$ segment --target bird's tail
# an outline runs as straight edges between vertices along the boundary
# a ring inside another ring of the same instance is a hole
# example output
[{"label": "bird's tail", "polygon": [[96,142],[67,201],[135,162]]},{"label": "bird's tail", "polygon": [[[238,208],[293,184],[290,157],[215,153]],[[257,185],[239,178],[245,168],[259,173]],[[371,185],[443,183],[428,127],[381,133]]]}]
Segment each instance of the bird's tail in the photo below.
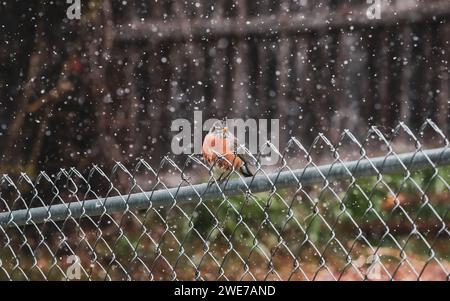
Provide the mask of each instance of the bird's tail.
[{"label": "bird's tail", "polygon": [[248,177],[253,177],[253,174],[248,167],[247,163],[244,160],[244,163],[242,165],[239,169],[243,176]]}]

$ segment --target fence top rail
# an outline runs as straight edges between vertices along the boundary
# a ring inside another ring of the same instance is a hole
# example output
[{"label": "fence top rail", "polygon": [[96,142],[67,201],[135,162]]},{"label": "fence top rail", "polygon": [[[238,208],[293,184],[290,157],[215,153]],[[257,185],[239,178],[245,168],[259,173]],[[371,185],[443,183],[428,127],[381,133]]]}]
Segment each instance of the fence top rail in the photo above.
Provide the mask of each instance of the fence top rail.
[{"label": "fence top rail", "polygon": [[450,15],[450,3],[446,0],[439,0],[413,6],[409,4],[392,5],[386,2],[382,4],[383,19],[369,19],[367,15],[368,5],[359,6],[350,11],[346,10],[331,11],[327,8],[317,9],[312,13],[308,11],[292,14],[279,14],[275,19],[274,15],[244,18],[234,18],[196,19],[192,20],[184,19],[175,19],[170,22],[157,20],[144,21],[140,20],[132,20],[125,24],[117,25],[114,39],[119,42],[125,42],[135,40],[145,40],[149,39],[158,40],[182,40],[214,35],[225,36],[238,36],[261,35],[266,36],[275,35],[281,32],[294,32],[298,33],[319,30],[326,30],[331,28],[362,27],[398,25],[400,23],[415,23],[430,19]]},{"label": "fence top rail", "polygon": [[335,163],[319,166],[308,166],[302,169],[283,171],[266,175],[257,175],[251,178],[240,178],[228,180],[221,183],[206,183],[145,192],[94,199],[11,211],[0,213],[0,227],[22,226],[33,223],[38,224],[50,221],[54,222],[65,220],[69,218],[82,218],[88,216],[97,216],[107,213],[120,212],[124,210],[131,210],[146,209],[150,207],[159,207],[170,206],[175,203],[179,205],[201,201],[213,200],[224,194],[228,197],[239,194],[269,191],[275,187],[282,188],[319,183],[326,181],[342,180],[387,174],[417,171],[438,166],[450,165],[450,148],[445,147],[436,149],[422,150],[398,155],[393,153],[386,156],[371,158],[362,158],[358,160],[340,163]]}]

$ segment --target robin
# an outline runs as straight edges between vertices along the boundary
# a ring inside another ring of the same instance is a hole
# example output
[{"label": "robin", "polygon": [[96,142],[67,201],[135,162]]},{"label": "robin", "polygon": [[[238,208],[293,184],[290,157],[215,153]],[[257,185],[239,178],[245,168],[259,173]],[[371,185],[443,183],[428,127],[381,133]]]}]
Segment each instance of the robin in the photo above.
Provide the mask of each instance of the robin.
[{"label": "robin", "polygon": [[242,155],[237,154],[237,140],[234,136],[228,129],[223,121],[216,121],[213,125],[205,137],[202,147],[202,154],[205,161],[209,166],[213,167],[214,172],[220,175],[219,179],[229,175],[234,170],[238,170],[244,177],[252,177],[253,175],[248,166],[247,162]]}]

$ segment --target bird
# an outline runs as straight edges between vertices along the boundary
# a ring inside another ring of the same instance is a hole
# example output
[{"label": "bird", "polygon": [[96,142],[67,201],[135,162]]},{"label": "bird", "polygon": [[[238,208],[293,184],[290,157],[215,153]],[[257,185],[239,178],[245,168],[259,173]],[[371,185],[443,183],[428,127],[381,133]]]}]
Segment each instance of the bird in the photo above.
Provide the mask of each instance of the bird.
[{"label": "bird", "polygon": [[202,147],[202,154],[205,161],[211,168],[212,166],[213,173],[219,175],[219,181],[227,177],[235,170],[245,177],[252,177],[253,175],[249,168],[248,160],[242,155],[237,153],[237,146],[238,148],[237,140],[234,136],[228,129],[225,122],[219,120],[214,123],[205,137]]}]

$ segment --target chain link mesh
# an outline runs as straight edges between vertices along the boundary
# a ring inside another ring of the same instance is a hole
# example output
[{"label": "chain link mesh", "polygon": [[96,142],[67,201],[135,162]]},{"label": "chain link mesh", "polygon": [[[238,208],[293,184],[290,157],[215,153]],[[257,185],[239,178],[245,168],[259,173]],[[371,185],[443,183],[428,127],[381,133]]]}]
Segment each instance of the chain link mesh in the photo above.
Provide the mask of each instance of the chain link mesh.
[{"label": "chain link mesh", "polygon": [[265,146],[281,156],[278,166],[260,166],[255,155],[254,177],[244,179],[236,172],[223,181],[217,181],[210,169],[197,155],[190,156],[181,164],[166,156],[156,169],[141,158],[131,169],[117,162],[109,173],[97,165],[83,173],[74,168],[62,169],[56,174],[41,172],[33,180],[24,173],[14,177],[3,174],[0,181],[0,280],[7,280],[267,280],[449,280],[450,262],[449,226],[450,190],[450,149],[446,135],[431,121],[427,121],[417,132],[402,123],[392,130],[372,126],[367,136],[359,139],[349,131],[343,131],[336,144],[320,133],[308,148],[298,138],[292,137],[284,149],[277,149],[269,142]]}]

